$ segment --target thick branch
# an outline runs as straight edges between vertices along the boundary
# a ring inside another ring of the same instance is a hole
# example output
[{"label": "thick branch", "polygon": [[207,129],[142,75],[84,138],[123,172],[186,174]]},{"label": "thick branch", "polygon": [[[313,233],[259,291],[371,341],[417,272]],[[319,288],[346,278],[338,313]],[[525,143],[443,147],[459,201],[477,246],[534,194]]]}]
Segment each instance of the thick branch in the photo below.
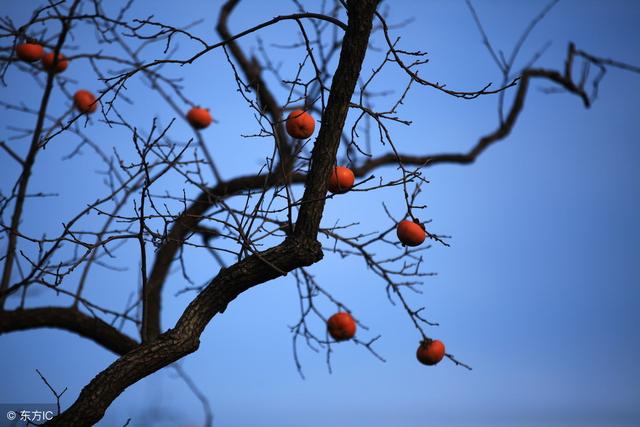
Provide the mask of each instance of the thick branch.
[{"label": "thick branch", "polygon": [[216,29],[222,39],[227,40],[227,46],[247,78],[250,86],[257,92],[260,103],[270,117],[272,123],[276,124],[276,137],[279,143],[282,145],[281,160],[285,166],[285,170],[290,170],[292,158],[292,148],[287,144],[288,138],[285,131],[284,124],[282,120],[281,107],[274,96],[269,89],[261,74],[262,67],[247,58],[237,42],[232,39],[232,35],[228,28],[228,19],[240,0],[229,0],[222,6]]},{"label": "thick branch", "polygon": [[[265,184],[269,187],[283,184],[285,179],[280,175],[251,175],[234,179],[226,182],[222,182],[208,191],[201,193],[195,201],[181,214],[168,234],[165,243],[158,251],[147,284],[147,292],[144,298],[146,316],[143,322],[143,335],[150,339],[157,337],[160,332],[161,293],[172,263],[179,249],[201,220],[207,210],[216,204],[217,200],[233,195],[245,190],[263,188]],[[305,177],[299,174],[294,177],[297,182],[304,182]]]},{"label": "thick branch", "polygon": [[139,345],[136,341],[102,320],[85,314],[74,308],[54,307],[46,307],[42,308],[22,309],[11,311],[0,312],[0,334],[10,332],[41,328],[57,328],[72,332],[91,340],[118,355],[125,354]]},{"label": "thick branch", "polygon": [[471,164],[491,145],[507,137],[512,130],[524,106],[531,78],[544,78],[552,81],[560,85],[568,91],[580,97],[585,107],[589,107],[591,102],[585,91],[574,83],[570,76],[561,74],[554,70],[538,69],[528,69],[521,76],[516,94],[507,118],[495,131],[480,138],[477,144],[466,153],[448,153],[429,155],[398,155],[390,153],[370,159],[354,171],[358,176],[362,176],[371,170],[384,165],[397,164],[399,160],[404,165],[429,166],[448,163],[453,164]]},{"label": "thick branch", "polygon": [[214,315],[225,310],[228,304],[240,294],[254,286],[281,276],[296,268],[312,264],[322,258],[320,243],[291,238],[286,240],[281,244],[264,252],[252,255],[229,268],[221,271],[218,275],[191,303],[178,321],[175,327],[160,335],[156,340],[140,345],[120,358],[92,380],[82,391],[76,402],[66,411],[47,425],[58,426],[89,426],[99,421],[112,401],[129,386],[162,368],[197,350],[201,333]]},{"label": "thick branch", "polygon": [[320,223],[323,211],[327,189],[327,180],[336,161],[336,156],[341,138],[341,133],[345,123],[350,103],[366,52],[372,25],[372,16],[368,15],[374,13],[377,1],[361,2],[348,2],[349,30],[343,40],[343,47],[340,54],[340,66],[333,77],[328,104],[323,114],[322,121],[323,125],[320,130],[312,152],[312,162],[306,184],[303,200],[296,225],[295,234],[307,236],[315,239]]}]

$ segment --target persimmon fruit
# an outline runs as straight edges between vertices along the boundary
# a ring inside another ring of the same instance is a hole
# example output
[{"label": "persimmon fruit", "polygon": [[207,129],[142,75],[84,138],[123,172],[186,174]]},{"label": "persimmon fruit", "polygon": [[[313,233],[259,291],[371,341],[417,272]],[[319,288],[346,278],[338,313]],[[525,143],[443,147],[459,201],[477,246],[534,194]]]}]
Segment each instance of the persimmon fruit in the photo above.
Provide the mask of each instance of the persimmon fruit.
[{"label": "persimmon fruit", "polygon": [[426,235],[426,231],[422,225],[412,221],[407,220],[403,220],[398,224],[396,229],[398,238],[404,245],[409,246],[417,246],[424,242]]},{"label": "persimmon fruit", "polygon": [[328,331],[332,338],[338,341],[343,341],[348,340],[354,337],[356,330],[356,322],[350,314],[346,312],[339,312],[329,317],[327,324]]},{"label": "persimmon fruit", "polygon": [[328,188],[331,193],[338,194],[346,193],[348,191],[353,187],[355,180],[355,176],[352,170],[346,167],[340,166],[336,166],[333,170],[329,177],[328,184]]},{"label": "persimmon fruit", "polygon": [[417,350],[416,356],[419,362],[425,365],[432,366],[438,363],[444,358],[445,354],[445,347],[441,340],[432,340],[428,339],[421,342]]},{"label": "persimmon fruit", "polygon": [[42,56],[42,62],[44,69],[49,72],[58,73],[62,72],[66,70],[68,66],[68,60],[60,52],[58,55],[58,61],[54,70],[54,52],[48,52]]},{"label": "persimmon fruit", "polygon": [[77,90],[73,98],[75,107],[82,113],[86,114],[95,112],[97,108],[96,97],[90,91],[84,90]]},{"label": "persimmon fruit", "polygon": [[26,62],[35,62],[41,60],[44,54],[44,49],[39,43],[23,43],[16,46],[16,53],[19,59]]},{"label": "persimmon fruit", "polygon": [[186,117],[191,126],[196,129],[205,129],[211,124],[213,120],[211,115],[208,109],[203,108],[199,107],[192,107],[188,112]]},{"label": "persimmon fruit", "polygon": [[299,109],[291,112],[286,121],[286,129],[288,134],[292,137],[298,139],[304,139],[308,138],[313,134],[315,127],[315,120],[311,115],[303,110]]}]

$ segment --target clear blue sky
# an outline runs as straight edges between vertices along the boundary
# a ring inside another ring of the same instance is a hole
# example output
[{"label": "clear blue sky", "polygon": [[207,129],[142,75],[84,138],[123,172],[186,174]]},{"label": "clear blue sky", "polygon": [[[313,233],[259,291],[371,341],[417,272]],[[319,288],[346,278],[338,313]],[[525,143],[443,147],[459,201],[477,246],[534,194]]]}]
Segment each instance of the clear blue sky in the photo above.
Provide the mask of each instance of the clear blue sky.
[{"label": "clear blue sky", "polygon": [[[311,270],[320,282],[346,303],[372,330],[364,337],[383,334],[376,348],[388,361],[383,364],[350,342],[334,347],[333,374],[328,374],[323,355],[301,348],[306,380],[300,379],[293,362],[289,326],[297,321],[297,294],[292,279],[279,279],[244,293],[204,331],[199,351],[181,362],[211,401],[217,427],[355,426],[636,426],[640,424],[640,277],[640,168],[636,165],[640,154],[640,76],[614,70],[608,72],[594,107],[586,111],[576,96],[543,94],[534,83],[524,111],[510,137],[491,148],[472,166],[441,166],[425,171],[430,182],[421,196],[436,231],[452,235],[451,248],[435,246],[425,253],[428,269],[439,274],[425,280],[424,294],[410,296],[414,306],[426,305],[428,318],[442,325],[428,331],[447,343],[447,349],[475,368],[470,373],[446,360],[437,367],[424,367],[414,360],[418,337],[404,311],[387,303],[383,284],[358,260],[329,255]],[[462,89],[473,89],[500,79],[463,1],[396,1],[389,1],[391,22],[415,19],[398,33],[403,48],[428,50],[430,62],[423,70],[423,77]],[[47,402],[51,396],[34,371],[38,367],[57,388],[69,387],[62,404],[70,405],[85,384],[115,357],[93,343],[57,329],[1,335],[0,402]],[[553,42],[539,64],[551,68],[562,68],[568,41],[589,52],[640,65],[640,3],[633,1],[561,1],[532,35],[523,52],[523,60],[548,41]],[[216,51],[188,67],[167,69],[168,74],[183,77],[187,96],[211,109],[217,123],[204,132],[225,178],[255,171],[270,150],[265,141],[240,138],[257,130],[254,120],[237,92],[222,51]],[[421,87],[415,87],[399,113],[414,124],[392,129],[402,152],[428,153],[466,149],[497,125],[496,96],[467,102]],[[58,230],[61,222],[104,191],[99,163],[91,153],[63,163],[60,158],[74,147],[75,137],[62,135],[41,155],[34,174],[32,191],[59,192],[58,198],[30,201],[22,227],[36,234]],[[131,416],[133,425],[195,426],[203,419],[199,403],[169,368],[131,386],[111,407],[100,425],[117,426]],[[360,221],[359,231],[373,231],[388,225],[381,201],[402,215],[402,196],[397,190],[349,195],[329,202],[323,223]],[[495,47],[509,51],[523,28],[547,2],[474,1]],[[155,15],[155,19],[179,26],[203,17],[204,21],[192,31],[212,42],[218,40],[213,28],[221,1],[162,1],[138,1],[131,16]],[[137,285],[134,267],[127,274],[95,269],[89,295],[120,308]],[[155,114],[165,124],[174,116],[139,83],[130,84],[126,95],[137,101],[135,106],[120,105],[136,125],[146,128]],[[234,32],[295,9],[289,2],[244,0],[229,23]],[[0,98],[35,105],[41,92],[30,78],[11,68]],[[179,273],[171,276],[165,294],[165,328],[174,321],[189,300],[173,294],[185,284]],[[128,134],[94,122],[87,131],[109,150],[113,145],[126,152],[131,143]],[[204,254],[191,254],[190,273],[201,282],[214,275],[218,268]],[[267,44],[296,40],[294,23],[282,23],[259,34]],[[67,71],[81,88],[100,88],[88,64],[78,62]],[[9,126],[31,126],[33,117],[2,111],[2,140],[12,135]],[[391,69],[379,79],[377,89],[401,90],[407,79]],[[3,193],[13,184],[18,169],[5,154],[0,159]],[[13,0],[1,8],[20,24],[29,14],[27,2]],[[294,69],[303,52],[274,51],[286,71]],[[53,112],[61,112],[71,104],[56,90],[52,104]],[[96,48],[87,36],[70,41],[84,53]],[[191,132],[182,121],[171,131],[176,139],[187,140]],[[180,55],[196,50],[196,45],[180,39]],[[174,192],[181,188],[180,179],[159,183]],[[117,253],[123,260],[136,255],[134,245]],[[372,51],[364,70],[369,70],[381,57]],[[241,41],[248,51],[257,44],[255,36]],[[149,421],[151,407],[165,422]],[[391,178],[396,172],[391,168],[377,172]],[[57,302],[51,297],[41,297],[38,304]],[[390,101],[378,100],[375,106],[383,110]],[[24,142],[12,145],[22,153]]]}]

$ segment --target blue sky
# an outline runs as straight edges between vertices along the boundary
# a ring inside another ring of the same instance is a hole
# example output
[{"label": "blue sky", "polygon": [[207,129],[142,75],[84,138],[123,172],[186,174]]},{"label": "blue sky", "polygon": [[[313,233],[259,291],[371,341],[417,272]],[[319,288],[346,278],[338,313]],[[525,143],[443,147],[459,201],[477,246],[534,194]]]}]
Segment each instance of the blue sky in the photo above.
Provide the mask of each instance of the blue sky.
[{"label": "blue sky", "polygon": [[[418,364],[414,357],[419,338],[403,310],[387,302],[383,284],[358,260],[329,255],[310,269],[321,283],[343,301],[372,329],[363,336],[383,335],[376,348],[388,362],[382,363],[349,342],[334,347],[332,375],[327,372],[324,355],[300,348],[307,380],[300,379],[292,359],[290,325],[297,321],[297,294],[292,279],[279,279],[242,294],[202,335],[200,350],[181,362],[211,401],[216,426],[236,427],[440,425],[445,426],[626,426],[639,425],[640,361],[640,244],[640,171],[638,167],[640,126],[640,76],[611,69],[592,108],[586,111],[576,97],[562,94],[547,95],[538,90],[547,84],[534,83],[524,110],[512,134],[468,166],[439,166],[425,171],[430,183],[420,196],[435,230],[452,236],[451,247],[435,246],[424,253],[428,269],[439,274],[426,279],[422,295],[411,295],[413,306],[426,305],[428,318],[441,324],[428,332],[446,342],[448,350],[475,368],[469,372],[446,361],[431,369]],[[430,52],[422,76],[453,88],[474,89],[500,79],[463,1],[403,1],[388,2],[391,22],[415,19],[400,31],[402,47]],[[41,402],[51,398],[35,372],[38,367],[56,388],[69,387],[62,404],[70,405],[85,384],[115,357],[93,343],[53,329],[3,335],[0,402]],[[562,66],[569,40],[588,52],[640,65],[640,4],[633,1],[561,1],[531,36],[523,52],[523,61],[549,40],[552,44],[538,64],[557,69]],[[187,67],[168,69],[169,74],[183,77],[186,94],[209,108],[218,122],[203,133],[225,178],[255,171],[271,149],[264,141],[239,137],[257,131],[251,113],[235,91],[232,75],[220,50]],[[419,153],[464,150],[497,126],[496,96],[465,102],[422,87],[414,87],[399,113],[413,125],[391,127],[400,151]],[[90,153],[63,163],[60,158],[74,147],[74,139],[61,134],[41,156],[33,176],[33,191],[58,191],[58,198],[30,201],[22,227],[34,233],[59,229],[61,222],[103,191],[100,163]],[[133,425],[149,425],[150,407],[169,425],[196,425],[203,419],[199,403],[169,368],[127,389],[109,410],[100,426],[122,425],[131,416]],[[340,196],[329,202],[322,223],[360,221],[359,231],[373,231],[389,225],[380,203],[387,202],[395,215],[402,215],[402,195],[397,189]],[[476,8],[495,47],[509,51],[525,25],[547,2],[475,1]],[[194,1],[176,11],[174,1],[140,1],[131,12],[133,16],[155,15],[155,19],[181,26],[202,17],[204,21],[192,31],[212,42],[218,40],[213,28],[220,2]],[[134,271],[120,274],[97,268],[88,295],[120,308],[137,283]],[[145,85],[132,82],[126,94],[138,102],[120,106],[141,129],[156,115],[165,124],[175,115],[152,97]],[[288,1],[244,1],[230,21],[233,32],[295,9]],[[37,103],[41,90],[14,67],[0,93],[0,99]],[[178,317],[189,299],[173,295],[184,283],[179,273],[172,275],[165,294],[165,328]],[[94,122],[87,131],[108,148],[130,149],[129,134]],[[190,253],[189,272],[199,281],[212,277],[217,267],[202,253]],[[266,44],[296,40],[294,23],[283,23],[259,33]],[[67,71],[80,88],[99,89],[88,63],[77,63]],[[407,80],[391,67],[378,81],[376,88],[400,91]],[[10,136],[9,125],[29,126],[33,118],[3,110],[2,133]],[[18,170],[4,154],[0,159],[3,193],[12,184]],[[273,50],[287,72],[293,70],[303,53]],[[24,2],[13,1],[2,11],[21,23],[29,14]],[[172,129],[174,138],[188,140],[191,130],[181,121]],[[61,112],[71,104],[55,91],[51,110]],[[179,179],[168,179],[158,184],[174,192],[182,187]],[[69,42],[84,51],[96,49],[81,37]],[[364,68],[365,72],[380,60],[380,53],[371,52]],[[196,46],[180,39],[180,55],[196,50]],[[241,41],[248,52],[257,45],[255,36]],[[121,258],[135,257],[135,246],[119,251]],[[392,178],[397,172],[391,167],[376,173]],[[383,110],[392,100],[379,99],[375,106]],[[55,303],[55,299],[43,296],[38,303]]]}]

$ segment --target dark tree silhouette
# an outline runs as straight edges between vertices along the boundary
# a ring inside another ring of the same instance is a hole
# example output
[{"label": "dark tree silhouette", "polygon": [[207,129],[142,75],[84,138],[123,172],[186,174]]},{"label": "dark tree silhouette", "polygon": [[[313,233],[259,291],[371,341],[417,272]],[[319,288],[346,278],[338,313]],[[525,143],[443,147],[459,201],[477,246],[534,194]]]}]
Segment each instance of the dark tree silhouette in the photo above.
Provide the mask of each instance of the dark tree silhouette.
[{"label": "dark tree silhouette", "polygon": [[[296,365],[302,374],[296,342],[303,340],[313,348],[324,348],[329,361],[333,339],[310,325],[309,318],[328,319],[313,301],[325,297],[341,311],[350,310],[323,288],[305,268],[322,260],[325,251],[358,258],[385,283],[389,299],[403,307],[422,342],[431,342],[425,327],[431,324],[407,296],[426,275],[420,254],[428,246],[405,247],[395,237],[396,224],[405,219],[417,222],[425,168],[447,163],[472,164],[489,146],[509,136],[523,110],[531,82],[537,79],[575,96],[588,108],[597,96],[599,84],[609,66],[639,72],[639,68],[590,54],[569,43],[564,64],[559,70],[534,67],[541,50],[521,70],[516,68],[516,58],[531,31],[556,2],[551,2],[525,30],[509,58],[496,54],[471,3],[467,3],[487,48],[504,78],[500,86],[486,85],[476,90],[457,90],[422,77],[419,70],[427,61],[425,52],[404,50],[377,0],[341,0],[323,3],[319,12],[309,12],[301,2],[293,1],[298,12],[277,17],[240,32],[229,29],[228,20],[240,0],[227,0],[221,8],[216,29],[221,41],[213,43],[186,29],[148,19],[129,19],[130,0],[115,12],[102,0],[59,0],[36,9],[28,21],[19,25],[7,18],[0,21],[3,84],[11,66],[31,75],[43,84],[41,103],[36,109],[15,101],[2,101],[2,106],[34,117],[34,127],[16,131],[16,139],[29,139],[28,149],[16,148],[8,139],[0,143],[4,152],[18,163],[22,172],[11,185],[5,175],[0,209],[4,244],[0,288],[0,333],[47,327],[58,328],[81,335],[120,356],[86,385],[75,402],[46,425],[67,426],[93,425],[102,418],[107,408],[128,386],[196,351],[204,328],[239,295],[255,286],[292,273],[300,296],[300,320],[292,327]],[[146,130],[135,127],[120,110],[119,101],[127,101],[125,87],[131,79],[141,79],[162,98],[174,116],[186,119],[184,106],[197,106],[183,94],[180,81],[167,70],[181,72],[210,52],[224,50],[240,94],[254,113],[260,131],[254,136],[270,141],[274,152],[256,174],[223,178],[202,134],[195,125],[192,138],[185,142],[171,136],[172,121],[165,126],[155,119]],[[495,130],[478,138],[467,152],[409,155],[396,150],[389,124],[410,124],[396,113],[410,89],[435,90],[467,101],[490,94],[499,98],[499,121]],[[30,198],[48,196],[30,193],[29,181],[41,151],[67,134],[80,141],[69,157],[91,149],[106,167],[107,193],[87,196],[87,207],[64,221],[53,236],[35,236],[20,226]],[[327,201],[337,196],[327,192],[328,180],[336,165],[348,165],[358,181],[351,191],[370,191],[389,186],[403,192],[407,210],[401,219],[390,216],[387,229],[350,236],[350,226],[327,227],[320,224]],[[139,245],[138,285],[124,310],[117,310],[85,297],[93,265],[108,266],[114,250],[130,241]],[[188,283],[183,248],[196,247],[209,252],[220,268],[206,284],[191,283],[182,290],[196,295],[173,326],[161,325],[163,288],[177,263]],[[283,76],[270,59],[268,50],[259,42],[258,57],[246,55],[237,40],[287,20],[297,24],[299,41],[286,48],[304,50],[295,76]],[[74,82],[57,68],[87,60],[103,88],[84,107],[77,104],[58,117],[50,113],[52,103],[62,103],[54,89],[67,101],[74,99]],[[400,67],[407,83],[386,112],[372,108],[370,85],[385,67]],[[135,161],[115,150],[111,154],[93,140],[85,130],[95,124],[104,125],[104,132],[125,129],[130,135]],[[301,108],[319,120],[319,128],[312,138],[294,139],[286,131],[287,114]],[[37,43],[53,54],[51,63],[20,61],[17,56],[25,43]],[[378,65],[371,72],[361,69],[373,33],[379,33],[384,44]],[[81,26],[92,27],[103,52],[83,52],[82,39],[69,37]],[[30,306],[31,291],[41,289],[59,295],[59,306]],[[186,186],[178,192],[162,189],[160,179],[169,174],[180,177]],[[402,177],[391,181],[373,177],[376,168],[396,166]],[[426,226],[425,236],[435,244],[447,245],[447,238]],[[177,39],[188,42],[197,52],[186,56],[174,48]],[[378,358],[373,345],[378,337],[363,340],[358,334],[353,339]],[[206,399],[181,369],[174,365],[207,408]],[[380,246],[392,250],[393,256],[383,259],[377,255]],[[125,325],[135,326],[140,338],[124,333]],[[470,368],[447,352],[449,361]],[[285,89],[286,100],[276,95]],[[61,396],[41,376],[57,397]]]}]

